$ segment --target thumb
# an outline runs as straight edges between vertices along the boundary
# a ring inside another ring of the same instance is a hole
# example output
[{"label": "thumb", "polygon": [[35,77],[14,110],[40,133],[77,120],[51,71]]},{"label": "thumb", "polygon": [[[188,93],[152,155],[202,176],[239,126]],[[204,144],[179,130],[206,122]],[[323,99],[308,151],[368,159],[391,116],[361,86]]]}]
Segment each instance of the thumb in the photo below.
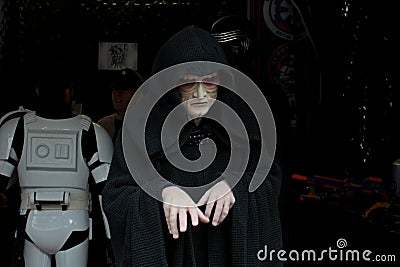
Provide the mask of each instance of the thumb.
[{"label": "thumb", "polygon": [[209,222],[209,218],[206,216],[204,214],[201,210],[197,208],[198,213],[198,217],[200,221],[204,223],[208,223]]}]

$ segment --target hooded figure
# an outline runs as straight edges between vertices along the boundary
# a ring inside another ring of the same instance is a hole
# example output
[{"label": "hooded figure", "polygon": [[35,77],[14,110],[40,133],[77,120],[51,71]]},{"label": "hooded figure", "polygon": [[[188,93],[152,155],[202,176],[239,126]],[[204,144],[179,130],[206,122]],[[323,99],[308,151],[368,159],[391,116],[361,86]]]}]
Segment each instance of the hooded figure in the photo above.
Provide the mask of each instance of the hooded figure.
[{"label": "hooded figure", "polygon": [[[229,75],[229,70],[224,72],[210,64],[210,68],[200,69],[193,68],[180,85],[168,91],[154,106],[149,115],[143,135],[147,155],[155,169],[164,179],[132,173],[136,166],[142,166],[141,155],[134,150],[137,139],[132,141],[129,137],[135,129],[132,124],[129,108],[124,120],[123,130],[119,133],[115,145],[114,155],[107,183],[103,191],[103,206],[109,222],[112,240],[117,266],[283,266],[277,259],[271,260],[264,249],[273,250],[282,249],[281,229],[278,203],[281,175],[279,167],[273,162],[267,176],[254,192],[249,193],[249,186],[259,161],[262,138],[256,120],[250,109],[241,99],[222,86],[218,86],[221,75]],[[188,26],[171,37],[160,49],[154,60],[152,73],[156,74],[178,64],[196,61],[202,61],[227,64],[225,55],[220,45],[210,33],[195,26]],[[216,106],[214,100],[225,104],[232,108],[245,123],[250,149],[248,160],[243,173],[235,184],[222,175],[229,164],[232,148],[236,143],[221,124],[205,115],[213,112]],[[212,140],[216,148],[216,153],[211,163],[199,171],[190,171],[179,168],[170,162],[166,154],[174,154],[177,150],[165,151],[162,139],[163,124],[173,110],[183,102],[187,123],[178,131],[180,137],[167,139],[166,143],[176,143],[179,150],[185,158],[195,161],[201,157],[200,147],[202,142]],[[215,184],[210,189],[200,194],[186,194],[177,186],[188,187],[198,187],[209,183]],[[155,195],[149,194],[145,187],[150,184]],[[178,195],[183,196],[185,202],[176,201]],[[130,155],[138,153],[137,160],[132,160]],[[158,90],[149,86],[145,91]],[[141,101],[146,101],[146,94]],[[145,82],[144,86],[151,83]]]}]

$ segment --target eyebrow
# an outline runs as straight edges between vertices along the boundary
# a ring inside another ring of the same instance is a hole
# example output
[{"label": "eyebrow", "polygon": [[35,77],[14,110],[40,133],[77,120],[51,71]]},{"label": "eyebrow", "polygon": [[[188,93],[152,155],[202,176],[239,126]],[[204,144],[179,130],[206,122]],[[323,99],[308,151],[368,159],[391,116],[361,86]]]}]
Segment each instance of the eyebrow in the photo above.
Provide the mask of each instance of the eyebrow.
[{"label": "eyebrow", "polygon": [[210,73],[212,74],[202,75],[204,76],[191,75],[187,75],[182,77],[182,79],[200,80],[208,78],[211,78],[218,77],[218,74],[216,73]]}]

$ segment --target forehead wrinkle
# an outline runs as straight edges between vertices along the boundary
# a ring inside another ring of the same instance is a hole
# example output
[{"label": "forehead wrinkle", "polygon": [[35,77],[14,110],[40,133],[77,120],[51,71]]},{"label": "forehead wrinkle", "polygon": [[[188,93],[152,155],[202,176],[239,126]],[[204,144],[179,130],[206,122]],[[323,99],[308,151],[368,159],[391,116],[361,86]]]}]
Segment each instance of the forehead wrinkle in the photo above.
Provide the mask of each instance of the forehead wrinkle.
[{"label": "forehead wrinkle", "polygon": [[193,75],[187,75],[183,76],[183,79],[188,80],[193,80],[202,81],[203,79],[216,77],[219,74],[215,73],[211,73],[206,75],[201,76]]}]

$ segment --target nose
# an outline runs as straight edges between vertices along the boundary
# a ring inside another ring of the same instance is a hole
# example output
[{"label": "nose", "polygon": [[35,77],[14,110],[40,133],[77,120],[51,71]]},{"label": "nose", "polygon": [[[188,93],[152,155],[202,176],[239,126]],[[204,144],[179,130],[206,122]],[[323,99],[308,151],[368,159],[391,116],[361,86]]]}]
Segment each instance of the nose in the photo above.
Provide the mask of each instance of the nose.
[{"label": "nose", "polygon": [[197,84],[197,88],[194,93],[194,97],[201,98],[203,98],[207,96],[207,93],[202,82],[198,82]]}]

